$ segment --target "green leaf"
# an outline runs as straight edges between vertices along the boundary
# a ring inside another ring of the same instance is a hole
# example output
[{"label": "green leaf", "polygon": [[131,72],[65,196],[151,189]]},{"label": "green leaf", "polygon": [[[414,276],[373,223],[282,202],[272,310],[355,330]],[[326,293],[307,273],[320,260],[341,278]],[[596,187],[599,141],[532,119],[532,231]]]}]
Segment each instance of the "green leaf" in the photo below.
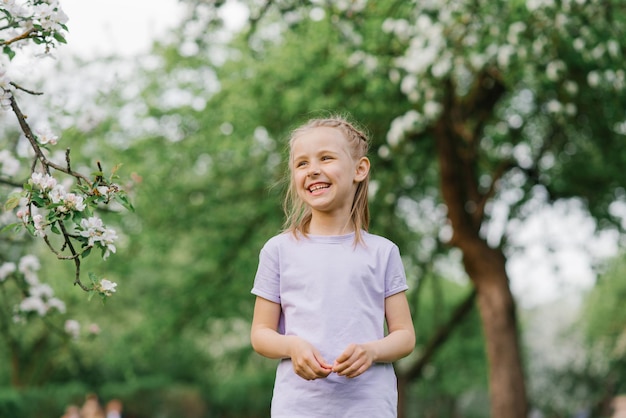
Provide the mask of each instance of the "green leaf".
[{"label": "green leaf", "polygon": [[32,195],[31,198],[31,202],[36,205],[34,206],[40,207],[44,207],[46,203],[44,199],[41,195]]},{"label": "green leaf", "polygon": [[13,194],[11,195],[10,195],[6,202],[4,206],[5,211],[9,211],[12,210],[19,205],[19,202],[21,198],[21,194]]},{"label": "green leaf", "polygon": [[118,193],[114,195],[114,199],[118,202],[129,211],[133,212],[135,211],[134,207],[126,195],[121,193]]},{"label": "green leaf", "polygon": [[89,256],[90,253],[93,247],[90,247],[88,248],[84,251],[82,252],[81,257],[82,258],[84,259],[85,257]]},{"label": "green leaf", "polygon": [[61,234],[60,230],[57,227],[56,223],[52,223],[50,227],[51,232],[52,232],[59,235]]},{"label": "green leaf", "polygon": [[60,34],[61,33],[55,32],[53,36],[58,42],[66,44],[67,43],[66,39]]},{"label": "green leaf", "polygon": [[0,228],[0,233],[7,231],[10,229],[14,229],[14,231],[18,231],[20,228],[24,226],[24,224],[22,223],[13,223],[9,224],[4,226],[5,227]]},{"label": "green leaf", "polygon": [[36,232],[34,225],[32,223],[29,223],[25,224],[26,229],[28,230],[31,235],[35,235],[35,230]]},{"label": "green leaf", "polygon": [[17,54],[7,45],[5,45],[3,49],[3,53],[7,55],[11,61],[15,56]]}]

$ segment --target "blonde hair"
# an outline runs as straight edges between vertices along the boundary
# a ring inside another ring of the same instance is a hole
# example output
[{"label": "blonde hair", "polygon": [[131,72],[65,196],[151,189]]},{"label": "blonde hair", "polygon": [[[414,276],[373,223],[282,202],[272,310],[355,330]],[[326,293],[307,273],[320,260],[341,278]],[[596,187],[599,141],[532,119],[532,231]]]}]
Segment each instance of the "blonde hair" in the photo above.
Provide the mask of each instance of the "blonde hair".
[{"label": "blonde hair", "polygon": [[[297,236],[299,232],[306,237],[312,217],[312,210],[298,195],[291,166],[292,154],[292,146],[295,139],[302,134],[312,129],[326,127],[338,129],[348,142],[351,155],[355,161],[367,156],[369,145],[369,141],[365,133],[341,115],[327,118],[318,118],[309,120],[308,122],[292,131],[289,141],[289,183],[283,205],[286,217],[283,230],[291,232]],[[368,231],[370,218],[368,202],[369,174],[357,186],[351,209],[351,221],[355,231],[355,243],[362,242],[361,230]]]}]

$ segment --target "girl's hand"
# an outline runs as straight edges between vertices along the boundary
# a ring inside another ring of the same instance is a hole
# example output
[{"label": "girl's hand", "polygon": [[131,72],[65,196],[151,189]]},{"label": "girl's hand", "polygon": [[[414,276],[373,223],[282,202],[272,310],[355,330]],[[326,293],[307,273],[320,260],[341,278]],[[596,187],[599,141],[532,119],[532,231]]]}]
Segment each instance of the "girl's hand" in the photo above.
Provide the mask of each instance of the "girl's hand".
[{"label": "girl's hand", "polygon": [[292,337],[289,351],[294,371],[297,375],[307,380],[312,380],[327,377],[332,371],[332,366],[325,361],[317,349],[305,340],[298,337]]},{"label": "girl's hand", "polygon": [[342,376],[353,378],[358,376],[365,372],[374,363],[374,353],[365,344],[350,344],[339,357],[335,360],[332,371]]}]

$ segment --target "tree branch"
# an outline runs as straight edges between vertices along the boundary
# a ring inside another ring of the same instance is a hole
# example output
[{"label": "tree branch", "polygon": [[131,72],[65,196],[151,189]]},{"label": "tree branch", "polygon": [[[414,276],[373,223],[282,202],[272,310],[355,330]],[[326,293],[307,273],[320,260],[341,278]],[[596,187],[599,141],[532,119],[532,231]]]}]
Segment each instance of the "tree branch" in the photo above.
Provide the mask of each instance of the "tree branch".
[{"label": "tree branch", "polygon": [[13,43],[29,38],[31,34],[37,31],[33,28],[32,28],[14,38],[1,42],[0,45],[7,45],[7,46]]},{"label": "tree branch", "polygon": [[32,131],[26,120],[26,116],[21,111],[14,96],[11,96],[10,101],[11,107],[17,118],[20,126],[36,155],[36,160],[39,160],[42,165],[45,172],[49,174],[49,168],[52,168],[56,170],[67,174],[79,179],[81,179],[91,186],[90,180],[85,176],[80,173],[72,171],[69,167],[69,163],[67,168],[61,166],[47,159],[36,140],[35,136]]},{"label": "tree branch", "polygon": [[424,368],[430,361],[439,348],[451,336],[452,332],[462,321],[473,308],[476,295],[476,289],[474,288],[467,296],[456,308],[447,323],[440,327],[427,343],[421,355],[418,359],[406,372],[402,373],[402,377],[407,383],[420,377]]}]

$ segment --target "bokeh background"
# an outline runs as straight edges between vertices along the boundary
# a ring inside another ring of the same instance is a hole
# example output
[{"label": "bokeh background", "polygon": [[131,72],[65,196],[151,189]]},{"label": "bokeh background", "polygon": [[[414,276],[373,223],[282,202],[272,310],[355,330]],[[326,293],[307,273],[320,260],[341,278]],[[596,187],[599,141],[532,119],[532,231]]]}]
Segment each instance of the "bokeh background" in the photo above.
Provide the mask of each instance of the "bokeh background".
[{"label": "bokeh background", "polygon": [[[620,1],[306,1],[110,1],[68,0],[60,2],[69,18],[67,43],[34,66],[29,59],[13,63],[21,83],[46,94],[19,98],[31,124],[48,123],[60,134],[58,149],[71,148],[74,166],[88,171],[99,160],[110,167],[121,162],[120,183],[129,193],[136,210],[106,213],[121,237],[117,252],[105,261],[87,259],[83,271],[94,270],[119,284],[116,293],[103,303],[72,286],[73,265],[57,260],[40,241],[0,233],[0,264],[34,253],[41,262],[40,276],[66,304],[68,311],[13,321],[15,307],[23,296],[6,281],[0,283],[0,417],[61,417],[69,405],[81,405],[94,394],[102,405],[120,399],[124,417],[267,417],[276,363],[254,354],[248,340],[254,298],[250,292],[261,245],[281,229],[285,144],[290,130],[310,117],[335,113],[348,114],[367,128],[372,138],[371,230],[399,244],[411,287],[409,294],[418,340],[414,354],[396,364],[401,387],[401,417],[490,417],[503,396],[493,379],[521,380],[525,393],[515,393],[532,417],[616,417],[620,395],[626,395],[626,340],[624,230],[626,223],[626,77],[626,10]],[[524,376],[506,376],[497,344],[515,342]],[[25,141],[12,114],[0,114],[0,147]],[[498,328],[500,314],[489,315],[485,309],[489,297],[512,297],[505,328]],[[480,268],[500,262],[504,265],[494,290]],[[68,319],[79,322],[81,331],[76,338],[63,330]],[[445,144],[454,144],[454,159],[446,159]],[[3,201],[13,188],[0,182]]]}]

